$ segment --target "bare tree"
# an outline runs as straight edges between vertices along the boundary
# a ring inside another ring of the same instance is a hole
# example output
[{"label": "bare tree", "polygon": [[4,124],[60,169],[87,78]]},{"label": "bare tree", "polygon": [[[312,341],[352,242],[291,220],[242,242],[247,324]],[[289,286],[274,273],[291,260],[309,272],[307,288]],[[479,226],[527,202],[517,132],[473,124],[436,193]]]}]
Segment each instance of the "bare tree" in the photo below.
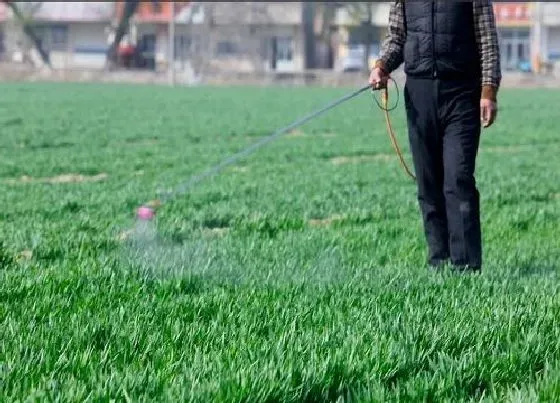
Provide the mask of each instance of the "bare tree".
[{"label": "bare tree", "polygon": [[269,56],[270,36],[263,36],[260,30],[274,24],[275,16],[271,14],[270,3],[266,2],[198,2],[202,9],[204,17],[204,21],[199,30],[201,37],[199,52],[191,58],[196,71],[200,73],[212,67],[212,62],[215,42],[218,37],[228,35],[228,39],[238,44],[238,48],[234,51],[251,65],[255,72],[261,73],[264,68],[263,61]]},{"label": "bare tree", "polygon": [[107,51],[107,62],[109,66],[113,66],[116,62],[117,58],[117,50],[123,38],[129,30],[130,26],[130,21],[137,9],[140,2],[137,0],[125,0],[124,8],[117,27],[114,38],[112,42]]},{"label": "bare tree", "polygon": [[17,22],[21,27],[24,33],[31,42],[33,47],[36,49],[40,56],[43,63],[52,68],[51,64],[49,54],[45,51],[39,38],[33,27],[33,22],[35,14],[42,6],[44,2],[25,2],[3,1],[11,10]]},{"label": "bare tree", "polygon": [[372,44],[374,37],[373,14],[374,7],[380,3],[376,2],[349,2],[343,4],[352,21],[360,25],[361,37],[361,41],[364,45],[364,64],[363,68],[365,73],[369,73],[369,68],[370,46]]},{"label": "bare tree", "polygon": [[336,17],[336,13],[339,8],[343,7],[344,3],[336,2],[315,2],[316,8],[316,16],[320,21],[320,27],[319,32],[317,36],[317,40],[321,43],[324,48],[332,49],[333,45],[333,35],[332,26],[334,22]]},{"label": "bare tree", "polygon": [[316,2],[316,14],[321,23],[319,33],[317,39],[324,44],[328,46],[332,46],[333,38],[333,33],[331,29],[337,15],[337,11],[344,10],[352,23],[352,25],[356,26],[359,33],[360,42],[364,45],[363,62],[363,68],[365,72],[369,73],[370,46],[375,38],[374,18],[376,9],[380,4],[380,2]]},{"label": "bare tree", "polygon": [[305,69],[311,69],[315,67],[316,56],[315,37],[314,25],[315,21],[315,14],[316,10],[314,2],[306,1],[301,2],[302,21],[304,38],[304,53]]},{"label": "bare tree", "polygon": [[249,15],[249,32],[246,36],[247,50],[247,54],[256,72],[262,72],[265,68],[264,61],[272,57],[270,50],[271,39],[270,36],[256,35],[252,35],[251,32],[256,31],[258,26],[267,26],[273,22],[273,17],[270,13],[270,8],[266,2],[248,2],[249,7],[246,15]]},{"label": "bare tree", "polygon": [[[211,56],[212,33],[213,31],[215,3],[211,2],[191,2],[185,7],[189,7],[189,14],[185,23],[190,28],[189,31],[191,38],[188,50],[188,62],[194,76],[194,81],[202,80],[205,73],[209,67]],[[203,17],[203,21],[200,25],[199,29],[195,29],[194,20],[196,13],[202,13]]]}]

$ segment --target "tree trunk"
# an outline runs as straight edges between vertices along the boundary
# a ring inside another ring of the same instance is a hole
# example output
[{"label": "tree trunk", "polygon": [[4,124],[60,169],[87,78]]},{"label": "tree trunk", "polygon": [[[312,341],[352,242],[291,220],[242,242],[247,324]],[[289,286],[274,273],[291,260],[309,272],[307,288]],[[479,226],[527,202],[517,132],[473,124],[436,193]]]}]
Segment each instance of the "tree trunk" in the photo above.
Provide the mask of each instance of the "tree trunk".
[{"label": "tree trunk", "polygon": [[314,2],[301,2],[302,10],[302,16],[304,35],[304,47],[305,69],[311,69],[315,67],[315,45],[314,22]]},{"label": "tree trunk", "polygon": [[372,41],[372,28],[373,30],[372,23],[373,18],[372,11],[372,5],[369,3],[366,4],[367,10],[367,22],[365,27],[365,38],[364,61],[364,73],[369,75],[370,70],[369,68],[370,48]]},{"label": "tree trunk", "polygon": [[10,1],[3,1],[12,11],[14,15],[18,21],[21,25],[26,36],[32,41],[33,45],[40,55],[42,60],[47,66],[52,67],[50,60],[49,54],[44,50],[38,37],[33,28],[26,20],[22,13],[14,2]]},{"label": "tree trunk", "polygon": [[114,39],[109,48],[107,52],[107,60],[110,65],[115,65],[117,58],[117,50],[125,34],[128,32],[129,28],[130,20],[136,11],[139,4],[139,0],[126,0],[125,3],[123,13],[119,22],[119,24],[116,30]]},{"label": "tree trunk", "polygon": [[333,68],[334,63],[333,56],[334,51],[333,46],[333,34],[331,30],[331,26],[334,20],[336,15],[337,3],[331,2],[324,2],[315,4],[320,4],[319,9],[322,15],[322,24],[319,38],[326,50],[326,54],[324,58],[321,62],[321,68]]}]

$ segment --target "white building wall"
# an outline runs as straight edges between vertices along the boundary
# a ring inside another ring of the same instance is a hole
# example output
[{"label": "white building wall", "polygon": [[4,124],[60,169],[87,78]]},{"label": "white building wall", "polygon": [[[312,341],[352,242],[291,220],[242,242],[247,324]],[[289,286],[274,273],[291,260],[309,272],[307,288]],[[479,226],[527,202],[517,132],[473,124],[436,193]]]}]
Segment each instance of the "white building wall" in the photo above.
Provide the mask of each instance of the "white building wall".
[{"label": "white building wall", "polygon": [[70,38],[72,57],[71,64],[75,67],[81,66],[103,68],[106,61],[106,52],[108,47],[108,43],[106,29],[109,24],[103,23],[85,23],[81,24],[72,24],[70,28]]},{"label": "white building wall", "polygon": [[560,61],[560,26],[556,26],[554,27],[548,27],[546,37],[547,35],[547,46],[546,53],[549,58],[553,58]]},{"label": "white building wall", "polygon": [[539,2],[540,11],[543,25],[548,26],[560,26],[560,2]]},{"label": "white building wall", "polygon": [[51,62],[54,68],[103,68],[106,60],[106,51],[108,47],[108,43],[106,29],[109,23],[70,23],[68,26],[68,41],[66,50],[55,50],[50,51]]},{"label": "white building wall", "polygon": [[[304,70],[303,39],[303,32],[298,26],[280,25],[268,27],[259,26],[253,35],[249,33],[249,27],[242,25],[221,26],[209,35],[202,28],[198,29],[184,24],[176,24],[175,31],[176,37],[182,35],[205,42],[199,44],[200,51],[206,54],[205,58],[211,67],[221,70],[244,71],[248,72],[261,69],[269,70],[270,60],[261,60],[261,65],[255,66],[255,62],[246,51],[250,50],[260,53],[261,47],[261,41],[274,36],[288,37],[292,38],[292,62],[285,64],[276,69],[289,72],[300,71]],[[156,36],[155,53],[156,64],[159,70],[167,69],[169,61],[169,35],[167,25],[159,24],[137,24],[138,39],[147,34],[152,34]],[[217,43],[221,41],[230,41],[234,43],[240,48],[245,50],[241,54],[237,53],[230,56],[217,56],[216,51]],[[175,63],[177,71],[181,69],[184,63],[178,59]]]},{"label": "white building wall", "polygon": [[[544,59],[546,60],[551,59],[560,60],[560,2],[540,2],[536,8],[540,14],[540,19],[542,26],[542,34],[541,47]],[[535,18],[539,18],[538,14]]]}]

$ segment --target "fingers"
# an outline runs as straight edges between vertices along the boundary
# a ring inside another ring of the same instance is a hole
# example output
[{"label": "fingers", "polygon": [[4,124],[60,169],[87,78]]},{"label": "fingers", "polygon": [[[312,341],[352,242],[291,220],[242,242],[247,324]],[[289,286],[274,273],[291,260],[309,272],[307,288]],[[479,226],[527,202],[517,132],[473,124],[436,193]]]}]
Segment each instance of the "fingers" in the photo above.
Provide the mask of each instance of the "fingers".
[{"label": "fingers", "polygon": [[484,103],[485,104],[481,105],[481,122],[484,128],[488,127],[489,117],[489,112],[488,105]]},{"label": "fingers", "polygon": [[383,77],[381,78],[373,84],[372,85],[374,89],[382,89],[386,88],[388,80],[385,78]]},{"label": "fingers", "polygon": [[382,79],[377,75],[374,75],[370,76],[369,84],[374,88],[379,88],[382,82]]},{"label": "fingers", "polygon": [[496,103],[485,100],[481,100],[481,122],[484,128],[490,127],[494,122],[496,118],[497,114],[497,108]]},{"label": "fingers", "polygon": [[369,84],[375,89],[381,89],[387,86],[388,77],[386,75],[382,73],[380,69],[376,68],[371,71],[369,78]]}]

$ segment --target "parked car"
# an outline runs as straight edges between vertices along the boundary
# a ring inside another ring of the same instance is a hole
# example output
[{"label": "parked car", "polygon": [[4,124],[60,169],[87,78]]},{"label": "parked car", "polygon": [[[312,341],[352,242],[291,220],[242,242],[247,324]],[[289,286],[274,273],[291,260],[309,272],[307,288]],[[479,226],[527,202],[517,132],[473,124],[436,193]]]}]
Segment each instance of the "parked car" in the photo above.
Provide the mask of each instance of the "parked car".
[{"label": "parked car", "polygon": [[528,73],[532,71],[532,68],[530,60],[520,60],[518,64],[518,69],[522,72],[526,72]]}]

